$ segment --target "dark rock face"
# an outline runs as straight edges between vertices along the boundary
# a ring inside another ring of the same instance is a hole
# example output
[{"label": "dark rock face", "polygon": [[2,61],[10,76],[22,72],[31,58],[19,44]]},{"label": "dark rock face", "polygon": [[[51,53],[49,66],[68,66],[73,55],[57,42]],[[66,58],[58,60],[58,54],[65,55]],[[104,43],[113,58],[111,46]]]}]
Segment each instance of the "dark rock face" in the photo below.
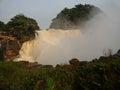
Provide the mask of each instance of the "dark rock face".
[{"label": "dark rock face", "polygon": [[71,65],[78,66],[80,65],[80,61],[78,59],[74,58],[69,61],[69,62]]},{"label": "dark rock face", "polygon": [[17,40],[11,40],[7,39],[9,38],[5,39],[4,38],[0,40],[0,50],[2,51],[0,51],[3,56],[3,59],[9,59],[18,55],[19,53],[19,51],[21,47],[18,42]]}]

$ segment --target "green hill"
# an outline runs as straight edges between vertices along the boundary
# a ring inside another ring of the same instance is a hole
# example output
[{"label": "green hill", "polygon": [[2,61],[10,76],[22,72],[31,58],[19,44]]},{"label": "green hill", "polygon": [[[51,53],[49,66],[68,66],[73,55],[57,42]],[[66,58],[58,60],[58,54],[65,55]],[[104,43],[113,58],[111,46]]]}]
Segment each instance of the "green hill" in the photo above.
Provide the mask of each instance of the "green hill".
[{"label": "green hill", "polygon": [[99,9],[99,8],[92,5],[86,4],[84,5],[81,4],[77,5],[74,7],[70,9],[66,8],[61,11],[56,17],[56,18],[53,19],[51,24],[50,27],[50,28],[59,29],[72,29],[82,27],[80,26],[84,25],[84,23],[92,18],[100,12],[102,11]]}]

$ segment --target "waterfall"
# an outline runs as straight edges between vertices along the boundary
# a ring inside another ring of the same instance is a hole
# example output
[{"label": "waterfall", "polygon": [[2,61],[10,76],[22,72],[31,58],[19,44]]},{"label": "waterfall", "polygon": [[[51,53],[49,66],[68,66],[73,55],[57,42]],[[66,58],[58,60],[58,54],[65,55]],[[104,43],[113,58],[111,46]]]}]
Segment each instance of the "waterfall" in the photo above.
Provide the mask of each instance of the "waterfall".
[{"label": "waterfall", "polygon": [[[51,29],[47,30],[43,30],[37,31],[37,32],[36,36],[34,40],[28,41],[24,43],[23,44],[19,53],[20,53],[20,57],[16,60],[19,61],[23,61],[36,62],[44,64],[50,64],[54,65],[58,63],[64,63],[68,62],[65,60],[69,60],[75,56],[71,55],[73,54],[72,49],[75,47],[72,47],[72,42],[76,40],[76,39],[80,34],[80,30],[60,30]],[[76,43],[75,43],[73,44],[78,44]]]},{"label": "waterfall", "polygon": [[[68,63],[72,58],[76,58],[80,60],[80,61],[89,60],[87,61],[94,59],[94,58],[98,58],[104,54],[104,51],[106,51],[109,49],[111,49],[114,54],[119,48],[120,50],[120,44],[119,40],[120,36],[120,32],[119,28],[120,28],[118,20],[115,19],[110,17],[106,17],[106,15],[102,14],[96,15],[93,19],[86,23],[86,25],[84,28],[77,30],[66,30],[56,29],[58,30],[53,29],[41,30],[37,31],[38,34],[36,36],[34,40],[28,41],[24,43],[23,44],[20,51],[20,57],[16,60],[18,61],[27,60],[25,61],[33,62],[37,62],[41,64],[52,64],[50,65],[63,64]],[[110,13],[109,15],[111,15]]]}]

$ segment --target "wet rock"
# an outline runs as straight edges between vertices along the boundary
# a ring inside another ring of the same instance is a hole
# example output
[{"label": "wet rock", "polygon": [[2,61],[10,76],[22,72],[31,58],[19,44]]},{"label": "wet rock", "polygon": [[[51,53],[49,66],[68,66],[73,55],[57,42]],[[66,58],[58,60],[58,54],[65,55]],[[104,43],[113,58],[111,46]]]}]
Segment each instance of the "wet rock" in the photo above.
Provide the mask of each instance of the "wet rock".
[{"label": "wet rock", "polygon": [[80,61],[78,59],[74,58],[69,61],[70,65],[79,66],[80,65]]},{"label": "wet rock", "polygon": [[9,40],[9,38],[5,39],[4,38],[0,40],[0,48],[2,51],[4,58],[5,59],[9,59],[18,55],[19,53],[20,48],[21,48],[17,40],[16,39],[14,40]]},{"label": "wet rock", "polygon": [[8,58],[13,57],[19,55],[17,54],[19,53],[14,50],[7,50],[5,54],[6,57]]}]

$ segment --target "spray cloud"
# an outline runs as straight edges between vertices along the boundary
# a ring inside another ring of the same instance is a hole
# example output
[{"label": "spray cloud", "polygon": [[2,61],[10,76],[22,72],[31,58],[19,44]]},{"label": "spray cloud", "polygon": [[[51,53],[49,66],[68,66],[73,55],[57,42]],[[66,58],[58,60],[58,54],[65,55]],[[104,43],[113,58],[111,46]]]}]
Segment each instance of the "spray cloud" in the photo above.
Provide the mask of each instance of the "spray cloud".
[{"label": "spray cloud", "polygon": [[[118,0],[110,1],[107,0],[106,2],[104,1],[105,4],[104,4],[102,9],[104,13],[100,13],[100,14],[95,16],[93,19],[86,23],[86,25],[83,29],[83,30],[42,30],[38,32],[38,36],[36,36],[36,39],[32,41],[25,42],[22,47],[20,52],[20,56],[21,56],[19,60],[27,60],[36,61],[42,64],[50,64],[54,65],[62,63],[67,63],[70,59],[74,58],[78,58],[80,60],[91,60],[95,58],[97,58],[102,55],[104,50],[107,49],[112,49],[114,54],[119,48],[120,50],[120,40],[119,42],[120,34],[120,18],[119,20],[120,14],[119,9],[120,7],[118,3],[120,3]],[[116,7],[111,6],[111,3],[115,4]]]}]

